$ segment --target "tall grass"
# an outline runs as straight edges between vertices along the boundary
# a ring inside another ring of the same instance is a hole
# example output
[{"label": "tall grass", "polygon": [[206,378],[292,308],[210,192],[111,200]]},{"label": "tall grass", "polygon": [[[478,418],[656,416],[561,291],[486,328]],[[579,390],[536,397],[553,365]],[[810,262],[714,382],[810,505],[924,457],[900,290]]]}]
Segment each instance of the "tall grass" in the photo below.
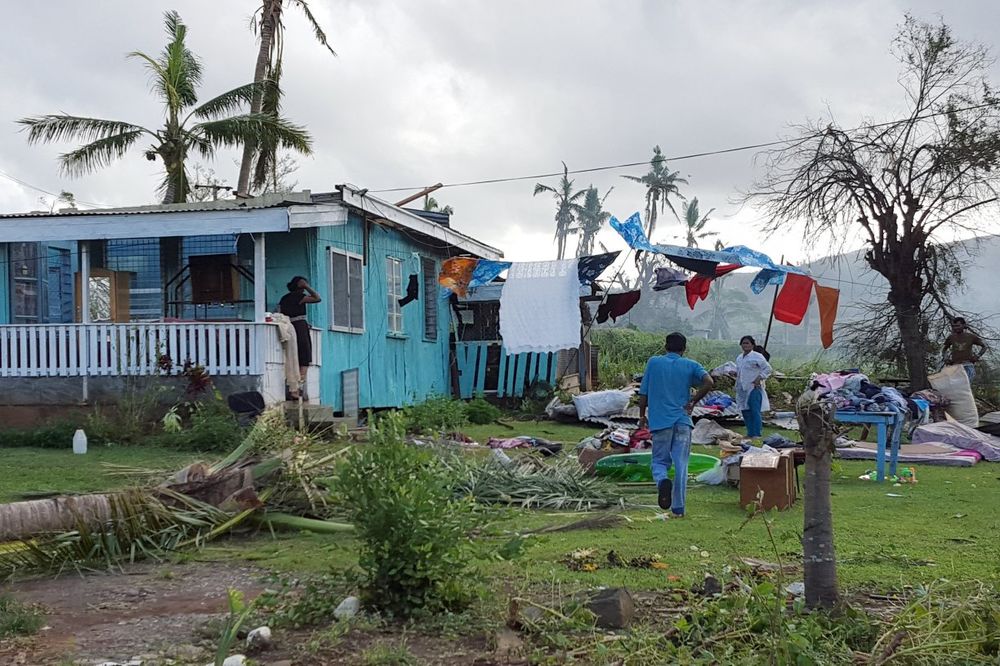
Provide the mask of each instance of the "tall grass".
[{"label": "tall grass", "polygon": [[[599,374],[603,387],[622,386],[635,375],[642,373],[649,358],[664,352],[665,335],[623,328],[593,331],[592,342],[600,347]],[[833,355],[817,348],[772,344],[770,348],[772,366],[786,375],[795,376],[807,376],[813,372],[828,371],[841,367],[843,363]],[[686,355],[710,370],[734,359],[739,352],[738,340],[723,341],[688,338],[688,347]]]}]

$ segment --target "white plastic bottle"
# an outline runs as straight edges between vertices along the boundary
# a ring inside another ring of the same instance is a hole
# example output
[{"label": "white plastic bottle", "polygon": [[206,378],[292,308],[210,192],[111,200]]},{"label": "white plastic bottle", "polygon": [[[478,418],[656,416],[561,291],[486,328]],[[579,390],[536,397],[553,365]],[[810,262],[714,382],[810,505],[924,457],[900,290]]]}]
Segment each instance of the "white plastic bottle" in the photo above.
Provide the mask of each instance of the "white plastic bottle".
[{"label": "white plastic bottle", "polygon": [[77,429],[73,438],[73,450],[74,454],[87,454],[87,437],[83,429]]}]

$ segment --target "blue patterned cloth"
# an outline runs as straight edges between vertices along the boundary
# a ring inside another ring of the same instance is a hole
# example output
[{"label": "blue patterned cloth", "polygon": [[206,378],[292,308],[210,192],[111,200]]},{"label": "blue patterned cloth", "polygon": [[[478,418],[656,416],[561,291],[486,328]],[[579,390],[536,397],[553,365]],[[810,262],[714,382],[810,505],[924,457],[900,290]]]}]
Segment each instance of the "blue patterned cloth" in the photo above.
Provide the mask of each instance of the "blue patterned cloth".
[{"label": "blue patterned cloth", "polygon": [[469,285],[469,289],[485,285],[491,282],[504,271],[511,267],[512,262],[506,261],[497,261],[480,259],[477,264],[474,270]]},{"label": "blue patterned cloth", "polygon": [[779,285],[784,283],[786,273],[784,272],[772,269],[762,269],[754,278],[750,285],[751,291],[755,294],[760,294],[768,285]]},{"label": "blue patterned cloth", "polygon": [[620,251],[613,252],[596,255],[585,256],[578,259],[578,274],[581,285],[588,285],[594,282],[615,260],[619,256]]},{"label": "blue patterned cloth", "polygon": [[640,214],[637,212],[632,215],[624,222],[620,222],[616,217],[612,216],[609,221],[610,226],[617,231],[632,249],[653,252],[657,252],[657,250],[648,240],[642,228]]}]

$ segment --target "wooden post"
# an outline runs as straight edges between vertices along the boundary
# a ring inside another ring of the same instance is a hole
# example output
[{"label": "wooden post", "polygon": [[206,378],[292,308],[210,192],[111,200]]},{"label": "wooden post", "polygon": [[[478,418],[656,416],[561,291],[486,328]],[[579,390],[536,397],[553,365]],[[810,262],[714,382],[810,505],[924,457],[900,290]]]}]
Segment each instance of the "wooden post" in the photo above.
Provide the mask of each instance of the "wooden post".
[{"label": "wooden post", "polygon": [[[769,316],[769,319],[764,341],[763,346],[766,349],[768,345],[769,339],[771,332],[774,316],[774,311],[780,285],[775,285],[775,289]],[[784,256],[783,254],[779,263],[784,265]]]},{"label": "wooden post", "polygon": [[81,341],[80,354],[82,358],[81,364],[83,368],[82,381],[82,402],[86,403],[89,399],[89,352],[90,348],[89,339],[90,332],[86,324],[90,324],[90,312],[89,308],[90,300],[90,257],[88,241],[80,241],[80,321],[82,325],[82,335],[77,338]]},{"label": "wooden post", "polygon": [[802,539],[803,551],[803,567],[806,605],[810,608],[831,608],[839,601],[837,582],[830,487],[832,462],[834,405],[830,402],[819,402],[813,401],[802,403],[800,398],[797,414],[806,454],[804,492],[804,523]]}]

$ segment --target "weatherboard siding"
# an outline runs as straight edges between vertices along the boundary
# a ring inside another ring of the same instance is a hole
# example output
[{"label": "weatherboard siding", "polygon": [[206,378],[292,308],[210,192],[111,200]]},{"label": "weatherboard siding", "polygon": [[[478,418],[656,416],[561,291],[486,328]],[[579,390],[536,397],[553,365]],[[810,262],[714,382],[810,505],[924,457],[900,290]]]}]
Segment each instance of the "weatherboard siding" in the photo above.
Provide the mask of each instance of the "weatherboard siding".
[{"label": "weatherboard siding", "polygon": [[10,271],[8,245],[4,243],[0,243],[0,325],[6,324],[10,324],[10,294],[11,290],[10,279]]},{"label": "weatherboard siding", "polygon": [[399,232],[373,223],[370,232],[367,264],[363,266],[365,327],[363,334],[330,330],[331,295],[327,249],[331,248],[360,256],[364,255],[363,224],[360,217],[351,214],[347,224],[294,230],[281,234],[268,234],[266,240],[266,295],[268,310],[276,310],[278,301],[287,291],[286,283],[295,275],[305,275],[324,299],[322,303],[307,307],[309,323],[323,332],[320,402],[340,412],[343,408],[342,372],[359,368],[359,399],[361,408],[397,407],[418,402],[429,396],[449,393],[448,336],[449,314],[446,301],[438,301],[437,340],[425,340],[423,284],[421,280],[419,300],[402,307],[403,335],[397,335],[388,332],[388,287],[386,275],[386,258],[391,257],[402,260],[403,288],[404,294],[410,273],[420,275],[420,257],[433,258],[436,272],[445,256],[442,252],[413,240]]}]

